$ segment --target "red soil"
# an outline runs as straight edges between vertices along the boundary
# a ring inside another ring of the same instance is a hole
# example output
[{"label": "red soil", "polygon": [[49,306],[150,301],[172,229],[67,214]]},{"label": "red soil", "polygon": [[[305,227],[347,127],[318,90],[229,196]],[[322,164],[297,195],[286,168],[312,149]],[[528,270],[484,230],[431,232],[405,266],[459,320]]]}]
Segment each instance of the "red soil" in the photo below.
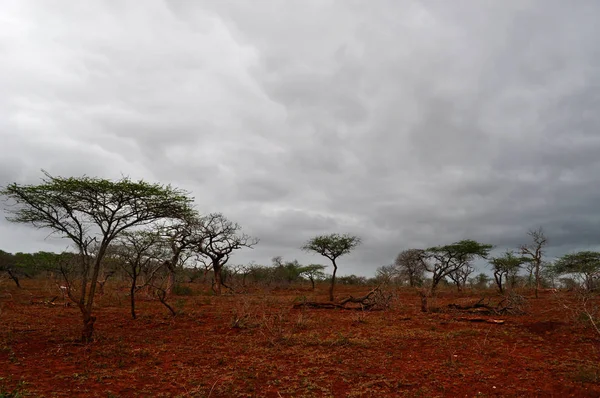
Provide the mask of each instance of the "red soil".
[{"label": "red soil", "polygon": [[[527,315],[495,317],[506,321],[500,325],[459,321],[466,314],[443,309],[451,302],[463,304],[476,301],[479,293],[457,295],[447,291],[433,302],[443,311],[424,314],[419,312],[420,298],[410,290],[400,292],[390,311],[362,312],[336,310],[292,309],[293,300],[304,295],[309,299],[326,300],[326,287],[317,291],[288,289],[214,297],[202,292],[187,297],[172,297],[171,302],[181,313],[171,318],[157,301],[140,301],[138,320],[130,319],[126,295],[108,287],[106,295],[97,299],[95,341],[87,346],[77,343],[81,321],[77,308],[42,304],[56,294],[42,282],[26,280],[24,289],[19,290],[5,283],[0,286],[0,395],[17,391],[25,396],[70,397],[132,397],[136,396],[193,397],[452,397],[493,396],[600,397],[600,337],[565,311],[559,302],[571,299],[567,293],[546,293],[538,299],[530,297]],[[336,293],[338,297],[364,294],[369,288],[339,287]]]}]

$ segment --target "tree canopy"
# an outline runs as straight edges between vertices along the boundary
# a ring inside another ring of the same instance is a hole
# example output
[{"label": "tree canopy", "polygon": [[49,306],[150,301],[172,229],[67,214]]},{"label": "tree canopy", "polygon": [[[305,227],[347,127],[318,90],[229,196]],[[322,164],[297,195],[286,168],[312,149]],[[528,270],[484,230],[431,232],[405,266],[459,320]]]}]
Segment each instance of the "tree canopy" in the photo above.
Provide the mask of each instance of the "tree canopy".
[{"label": "tree canopy", "polygon": [[344,234],[342,235],[335,233],[327,235],[319,235],[307,241],[302,248],[304,251],[315,252],[322,255],[332,261],[334,269],[332,276],[329,295],[330,295],[330,301],[334,301],[333,293],[337,269],[337,265],[336,261],[338,257],[349,253],[361,243],[361,237]]},{"label": "tree canopy", "polygon": [[447,245],[433,247],[426,249],[424,255],[433,262],[425,262],[425,269],[433,274],[431,290],[433,291],[442,279],[454,272],[458,271],[462,268],[468,266],[471,261],[478,257],[487,258],[494,245],[480,243],[473,240],[463,240]]},{"label": "tree canopy", "polygon": [[566,254],[555,262],[553,266],[553,272],[559,275],[568,274],[574,274],[584,278],[584,281],[587,289],[590,290],[594,288],[594,281],[600,277],[600,252],[588,251],[581,251],[574,253]]},{"label": "tree canopy", "polygon": [[526,259],[516,256],[513,251],[508,251],[499,257],[491,258],[490,262],[494,276],[495,281],[501,294],[504,290],[504,280],[510,276],[517,274],[521,266],[526,260]]},{"label": "tree canopy", "polygon": [[175,219],[185,217],[194,211],[191,206],[192,201],[187,192],[173,188],[169,185],[154,184],[143,181],[133,181],[126,177],[116,181],[85,176],[81,177],[55,177],[45,172],[41,183],[36,185],[24,185],[12,183],[0,190],[0,194],[8,199],[9,205],[7,211],[10,215],[7,219],[12,222],[29,224],[39,228],[49,229],[53,233],[72,241],[80,256],[80,279],[77,287],[70,281],[69,297],[76,302],[83,315],[84,321],[83,340],[88,342],[91,338],[95,319],[92,315],[93,301],[101,263],[111,242],[126,230],[149,224],[158,220],[168,218]]}]

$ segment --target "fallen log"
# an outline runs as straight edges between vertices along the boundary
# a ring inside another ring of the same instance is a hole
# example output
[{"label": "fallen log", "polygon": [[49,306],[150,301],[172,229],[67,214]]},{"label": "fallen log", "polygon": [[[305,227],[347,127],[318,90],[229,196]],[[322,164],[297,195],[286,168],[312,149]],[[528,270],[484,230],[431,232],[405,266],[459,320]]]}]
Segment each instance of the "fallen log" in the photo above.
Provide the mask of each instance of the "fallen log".
[{"label": "fallen log", "polygon": [[468,305],[448,304],[448,308],[474,313],[482,314],[485,313],[493,315],[502,315],[511,314],[515,315],[522,314],[525,312],[523,308],[525,304],[525,299],[521,296],[513,293],[504,297],[499,303],[494,306],[490,305],[490,299],[484,302],[485,298],[481,299],[475,303]]},{"label": "fallen log", "polygon": [[[292,307],[296,309],[301,308],[332,309],[355,310],[368,311],[381,310],[387,307],[391,298],[391,295],[386,295],[380,290],[380,286],[378,286],[365,295],[360,297],[356,297],[350,296],[342,300],[338,303],[332,302],[325,302],[307,301],[294,304]],[[358,306],[347,306],[347,304],[358,304]]]},{"label": "fallen log", "polygon": [[346,307],[336,303],[327,302],[323,302],[305,301],[306,302],[297,303],[293,305],[294,309],[309,307],[307,308],[324,309],[336,309],[336,308],[349,310],[354,309],[360,309],[353,307]]},{"label": "fallen log", "polygon": [[460,317],[462,318],[457,318],[454,320],[460,321],[477,322],[481,322],[495,324],[504,324],[505,320],[492,319],[484,318],[476,318]]}]

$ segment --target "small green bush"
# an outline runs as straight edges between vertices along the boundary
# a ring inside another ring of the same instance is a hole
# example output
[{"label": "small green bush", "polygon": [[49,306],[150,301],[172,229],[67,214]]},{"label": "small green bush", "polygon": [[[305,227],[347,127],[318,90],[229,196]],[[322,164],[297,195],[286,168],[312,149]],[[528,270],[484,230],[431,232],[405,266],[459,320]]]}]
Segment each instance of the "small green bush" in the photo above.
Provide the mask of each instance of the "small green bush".
[{"label": "small green bush", "polygon": [[193,291],[190,287],[177,284],[173,286],[173,294],[179,296],[189,296],[193,295]]}]

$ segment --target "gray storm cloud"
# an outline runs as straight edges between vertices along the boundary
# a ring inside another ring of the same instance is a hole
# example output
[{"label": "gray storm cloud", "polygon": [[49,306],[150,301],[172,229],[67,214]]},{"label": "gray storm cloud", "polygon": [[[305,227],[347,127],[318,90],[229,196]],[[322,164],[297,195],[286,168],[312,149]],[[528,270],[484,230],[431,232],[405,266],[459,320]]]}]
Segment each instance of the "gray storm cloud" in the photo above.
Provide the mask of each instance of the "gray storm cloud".
[{"label": "gray storm cloud", "polygon": [[[233,261],[267,263],[276,255],[308,262],[322,261],[298,250],[305,240],[318,233],[349,232],[362,235],[364,244],[342,261],[340,272],[371,275],[378,266],[390,263],[400,250],[473,238],[505,249],[525,242],[527,230],[543,225],[550,239],[549,255],[598,246],[600,189],[598,185],[600,143],[598,107],[600,99],[599,3],[579,1],[577,6],[560,1],[315,1],[205,2],[149,0],[143,3],[88,1],[61,7],[54,3],[16,0],[5,2],[0,20],[0,136],[3,150],[0,159],[0,186],[10,182],[35,183],[44,169],[55,175],[93,175],[115,179],[123,175],[168,183],[192,191],[201,212],[221,211],[262,240],[256,249],[238,253]],[[62,250],[65,240],[44,240],[47,234],[0,220],[1,248],[9,251]]]}]

